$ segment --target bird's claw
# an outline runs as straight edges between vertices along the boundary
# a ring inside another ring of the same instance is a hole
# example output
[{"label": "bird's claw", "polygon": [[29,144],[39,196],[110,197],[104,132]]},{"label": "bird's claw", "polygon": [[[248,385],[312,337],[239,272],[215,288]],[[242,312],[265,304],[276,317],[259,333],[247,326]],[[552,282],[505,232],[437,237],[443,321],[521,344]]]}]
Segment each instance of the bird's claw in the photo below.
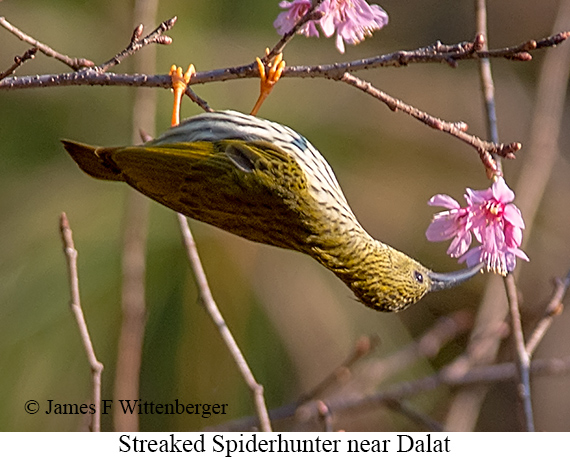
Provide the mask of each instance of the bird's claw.
[{"label": "bird's claw", "polygon": [[[271,92],[274,86],[280,78],[285,67],[285,62],[283,59],[283,54],[279,53],[266,65],[262,62],[260,58],[256,57],[257,65],[260,77],[260,95],[254,107],[251,112],[252,115],[256,115],[263,102]],[[268,54],[270,50],[266,50],[266,54]]]},{"label": "bird's claw", "polygon": [[177,67],[176,65],[172,65],[169,73],[172,83],[172,89],[174,93],[174,102],[171,122],[171,126],[175,126],[179,124],[180,120],[180,112],[181,100],[192,77],[196,73],[194,65],[191,64],[184,74],[182,67]]}]

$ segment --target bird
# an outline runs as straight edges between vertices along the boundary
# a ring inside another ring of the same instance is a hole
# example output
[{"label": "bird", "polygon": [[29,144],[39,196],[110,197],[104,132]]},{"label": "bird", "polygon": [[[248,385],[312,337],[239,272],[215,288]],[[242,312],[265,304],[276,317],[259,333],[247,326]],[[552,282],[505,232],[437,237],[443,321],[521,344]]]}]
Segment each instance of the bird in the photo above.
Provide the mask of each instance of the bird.
[{"label": "bird", "polygon": [[118,147],[96,147],[68,140],[62,141],[65,148],[80,168],[90,176],[104,180],[124,182],[148,197],[186,216],[212,225],[252,241],[279,247],[307,254],[340,278],[363,304],[378,311],[394,312],[402,310],[417,302],[428,293],[456,286],[479,273],[482,265],[447,273],[436,273],[402,252],[372,237],[360,224],[349,205],[333,171],[323,156],[306,138],[289,127],[251,115],[229,110],[207,112],[191,117],[172,127],[160,136],[141,145]]}]

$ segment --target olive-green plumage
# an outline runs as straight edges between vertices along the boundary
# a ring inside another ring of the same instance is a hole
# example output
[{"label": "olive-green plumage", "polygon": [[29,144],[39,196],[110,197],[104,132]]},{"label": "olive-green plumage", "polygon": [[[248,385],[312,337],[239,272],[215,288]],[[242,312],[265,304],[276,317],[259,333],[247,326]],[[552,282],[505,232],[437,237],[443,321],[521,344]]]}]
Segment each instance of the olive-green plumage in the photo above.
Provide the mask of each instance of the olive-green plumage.
[{"label": "olive-green plumage", "polygon": [[168,131],[157,139],[140,146],[97,148],[69,141],[63,142],[66,149],[82,169],[95,178],[125,182],[145,195],[187,216],[213,225],[250,240],[306,253],[336,274],[364,304],[381,311],[398,311],[420,300],[428,291],[447,287],[466,279],[435,274],[408,256],[372,238],[360,225],[350,208],[328,164],[316,149],[301,135],[279,124],[231,111],[222,111],[193,117]]}]

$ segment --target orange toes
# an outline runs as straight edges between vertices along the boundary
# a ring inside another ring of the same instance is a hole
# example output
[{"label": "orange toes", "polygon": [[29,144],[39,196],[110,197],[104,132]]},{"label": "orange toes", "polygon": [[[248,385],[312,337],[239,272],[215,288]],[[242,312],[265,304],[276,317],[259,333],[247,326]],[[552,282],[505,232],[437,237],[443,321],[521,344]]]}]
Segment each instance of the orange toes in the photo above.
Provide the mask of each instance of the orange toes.
[{"label": "orange toes", "polygon": [[[260,59],[256,57],[257,66],[260,76],[260,95],[254,107],[251,112],[252,115],[256,115],[262,104],[271,92],[274,86],[280,78],[285,67],[285,62],[283,59],[283,54],[279,53],[265,66]],[[267,49],[265,53],[269,53]]]},{"label": "orange toes", "polygon": [[171,126],[175,126],[179,124],[180,120],[180,110],[182,98],[193,75],[196,73],[194,65],[191,64],[184,74],[182,68],[172,64],[169,74],[172,82],[172,89],[174,93],[174,101],[171,122]]}]

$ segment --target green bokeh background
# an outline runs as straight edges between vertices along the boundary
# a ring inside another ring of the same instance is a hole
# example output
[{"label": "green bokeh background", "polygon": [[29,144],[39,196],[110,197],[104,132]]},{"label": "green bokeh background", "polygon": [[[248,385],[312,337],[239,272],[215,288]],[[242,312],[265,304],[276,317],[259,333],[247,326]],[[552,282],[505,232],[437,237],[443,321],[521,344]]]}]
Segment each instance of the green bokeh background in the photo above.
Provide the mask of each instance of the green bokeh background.
[{"label": "green bokeh background", "polygon": [[[61,211],[68,213],[78,251],[82,304],[98,358],[104,363],[103,399],[112,399],[121,310],[120,302],[122,233],[127,192],[125,185],[96,181],[81,173],[59,144],[61,137],[101,145],[125,144],[131,141],[133,88],[69,87],[0,92],[0,431],[64,431],[81,429],[83,422],[78,416],[27,415],[23,403],[35,398],[44,410],[48,398],[61,403],[89,403],[91,375],[70,310],[66,268],[57,227]],[[307,256],[255,244],[197,222],[191,223],[215,298],[259,381],[263,383],[270,408],[291,402],[326,376],[346,357],[359,335],[378,334],[382,342],[376,356],[389,355],[431,326],[437,317],[461,308],[476,311],[487,278],[481,277],[458,289],[426,297],[421,303],[399,315],[377,313],[357,304],[343,284]],[[489,185],[474,151],[451,137],[435,131],[345,85],[321,79],[283,79],[259,114],[290,126],[305,135],[330,161],[356,214],[368,232],[438,270],[452,270],[458,266],[445,255],[446,245],[427,243],[424,234],[434,210],[425,203],[435,193],[447,193],[461,200],[464,187],[484,188]],[[147,322],[141,378],[141,399],[156,402],[229,403],[229,415],[204,419],[193,416],[141,416],[142,431],[197,430],[254,413],[248,391],[200,304],[194,280],[188,267],[174,213],[151,202],[147,256]],[[279,39],[271,25],[279,10],[276,0],[162,0],[156,23],[177,14],[179,21],[169,34],[175,42],[157,49],[158,72],[165,73],[173,62],[206,70],[248,63]],[[131,1],[2,1],[0,15],[38,39],[65,54],[104,62],[127,44],[133,28]],[[473,1],[442,0],[437,2],[386,0],[381,3],[390,15],[390,25],[341,57],[330,39],[295,38],[285,51],[288,65],[304,65],[349,60],[423,46],[437,41],[454,43],[474,37]],[[568,198],[570,194],[569,133],[567,113],[560,144],[560,154],[526,251],[533,262],[520,266],[524,321],[533,324],[552,291],[552,278],[563,275],[570,265]],[[390,94],[442,118],[468,122],[471,132],[486,136],[476,62],[462,62],[457,70],[443,65],[415,65],[364,72],[362,76]],[[493,60],[501,140],[528,142],[541,56],[539,51],[531,63]],[[506,0],[489,4],[490,46],[499,47],[550,34],[557,7],[557,1]],[[538,429],[570,431],[569,377],[535,380],[533,395]],[[258,80],[245,80],[196,86],[197,93],[216,109],[250,110],[257,96]],[[492,387],[477,427],[481,430],[516,430],[515,389],[507,384]],[[559,316],[536,356],[544,357],[569,355],[568,314]],[[383,411],[345,425],[348,430],[416,429],[414,423]],[[403,375],[406,380],[431,373],[464,349],[464,339],[447,346],[435,361],[418,363]],[[29,47],[0,28],[0,69],[6,68]],[[419,398],[421,408],[439,419],[443,419],[451,392],[442,389]],[[18,74],[67,72],[66,67],[40,54]],[[168,128],[171,93],[159,89],[157,132]],[[525,155],[523,148],[517,161],[504,164],[507,181],[514,186]],[[195,115],[200,109],[185,100],[183,116]],[[111,417],[103,416],[103,430],[112,430]],[[129,59],[117,71],[132,71]],[[501,357],[511,357],[508,344]],[[148,32],[157,24],[145,24]]]}]

